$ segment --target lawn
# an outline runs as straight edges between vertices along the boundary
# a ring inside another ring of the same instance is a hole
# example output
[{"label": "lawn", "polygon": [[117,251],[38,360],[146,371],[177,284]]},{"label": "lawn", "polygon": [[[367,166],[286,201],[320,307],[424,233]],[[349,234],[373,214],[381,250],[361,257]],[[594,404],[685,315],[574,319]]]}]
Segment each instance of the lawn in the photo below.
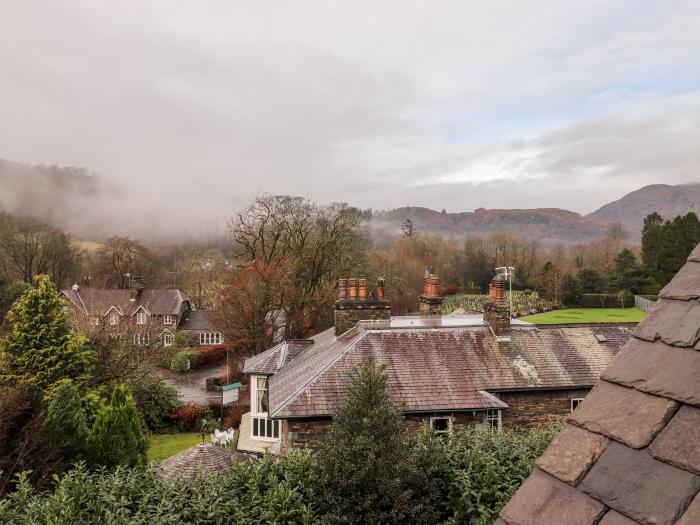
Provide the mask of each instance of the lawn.
[{"label": "lawn", "polygon": [[179,433],[177,434],[153,434],[149,436],[149,444],[148,457],[149,461],[158,462],[196,444],[201,442],[201,435],[197,433]]},{"label": "lawn", "polygon": [[574,309],[564,309],[528,316],[520,317],[521,320],[537,324],[557,324],[580,323],[604,323],[627,322],[640,322],[645,316],[645,312],[637,308],[578,308]]}]

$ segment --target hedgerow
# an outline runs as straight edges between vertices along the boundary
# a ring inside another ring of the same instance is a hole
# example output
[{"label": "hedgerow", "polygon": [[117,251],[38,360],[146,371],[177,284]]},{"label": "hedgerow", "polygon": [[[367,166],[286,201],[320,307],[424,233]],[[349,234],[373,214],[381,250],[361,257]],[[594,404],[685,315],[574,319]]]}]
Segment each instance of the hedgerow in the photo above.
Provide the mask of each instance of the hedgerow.
[{"label": "hedgerow", "polygon": [[[166,480],[155,469],[118,467],[111,471],[104,470],[90,471],[81,465],[66,474],[55,477],[52,491],[35,491],[24,473],[20,476],[15,490],[0,502],[0,524],[132,524],[246,524],[279,523],[292,524],[333,523],[343,519],[329,504],[328,487],[322,485],[320,458],[308,450],[274,459],[270,456],[244,464],[237,463],[225,474],[203,476],[193,482]],[[501,508],[531,471],[535,461],[560,427],[554,426],[534,431],[491,431],[463,430],[444,440],[433,439],[433,453],[438,456],[429,461],[430,469],[420,469],[424,482],[440,489],[439,497],[433,500],[435,521],[450,524],[491,524]]]}]

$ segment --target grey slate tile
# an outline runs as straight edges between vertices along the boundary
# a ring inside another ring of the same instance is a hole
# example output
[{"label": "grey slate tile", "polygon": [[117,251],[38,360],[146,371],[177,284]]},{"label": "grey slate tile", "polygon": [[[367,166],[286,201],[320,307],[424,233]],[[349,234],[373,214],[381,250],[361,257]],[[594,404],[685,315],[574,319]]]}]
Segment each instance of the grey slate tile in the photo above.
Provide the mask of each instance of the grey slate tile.
[{"label": "grey slate tile", "polygon": [[670,282],[660,291],[659,296],[666,299],[687,300],[700,298],[700,262],[687,262]]},{"label": "grey slate tile", "polygon": [[700,244],[698,244],[693,250],[688,258],[688,261],[699,262],[700,262]]},{"label": "grey slate tile", "polygon": [[605,515],[598,525],[637,525],[639,523],[613,510],[609,510]]},{"label": "grey slate tile", "polygon": [[536,468],[501,512],[501,518],[510,525],[593,525],[605,511],[605,507],[585,494],[547,474]]},{"label": "grey slate tile", "polygon": [[700,406],[700,352],[694,349],[671,347],[659,341],[653,343],[632,338],[624,350],[617,355],[601,377],[606,380],[632,387],[643,391]]},{"label": "grey slate tile", "polygon": [[700,409],[684,405],[674,416],[654,441],[649,448],[651,454],[659,459],[700,475]]},{"label": "grey slate tile", "polygon": [[609,441],[606,437],[599,434],[595,434],[581,428],[568,424],[555,438],[543,454],[537,461],[537,465],[546,472],[567,483],[576,486],[588,471],[591,466],[603,452]]},{"label": "grey slate tile", "polygon": [[664,299],[660,299],[644,320],[639,324],[633,333],[634,336],[650,341],[660,340],[672,346],[693,347],[700,339],[700,308],[697,300],[683,301]]},{"label": "grey slate tile", "polygon": [[681,518],[675,525],[696,525],[700,524],[700,494],[697,494],[693,500],[688,508],[686,509]]},{"label": "grey slate tile", "polygon": [[591,391],[584,401],[570,417],[571,421],[586,429],[612,438],[622,442],[633,448],[640,448],[648,445],[669,419],[677,407],[677,403],[672,400],[640,392],[636,390],[601,380]]},{"label": "grey slate tile", "polygon": [[615,510],[645,525],[671,525],[681,514],[700,488],[700,477],[655,459],[645,450],[634,450],[612,441],[579,486],[581,490]]}]

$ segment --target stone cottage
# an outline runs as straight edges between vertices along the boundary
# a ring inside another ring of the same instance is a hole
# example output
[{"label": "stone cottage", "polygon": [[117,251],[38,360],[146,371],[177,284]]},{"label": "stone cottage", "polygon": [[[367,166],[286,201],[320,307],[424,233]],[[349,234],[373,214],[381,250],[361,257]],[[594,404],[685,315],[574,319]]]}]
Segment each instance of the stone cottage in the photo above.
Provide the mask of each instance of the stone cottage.
[{"label": "stone cottage", "polygon": [[428,274],[420,301],[420,316],[392,317],[381,279],[373,292],[367,295],[365,279],[341,279],[335,309],[335,326],[308,339],[283,342],[246,361],[243,372],[250,376],[251,410],[242,419],[238,449],[254,452],[271,451],[283,454],[291,448],[310,446],[327,432],[336,410],[344,404],[351,369],[372,353],[377,361],[385,363],[389,396],[416,431],[427,423],[435,433],[448,433],[461,426],[494,427],[529,426],[545,422],[554,417],[568,415],[583,399],[629,336],[629,326],[596,326],[540,327],[512,319],[503,299],[503,281],[499,278],[492,280],[489,307],[484,315],[441,316],[436,277]]}]

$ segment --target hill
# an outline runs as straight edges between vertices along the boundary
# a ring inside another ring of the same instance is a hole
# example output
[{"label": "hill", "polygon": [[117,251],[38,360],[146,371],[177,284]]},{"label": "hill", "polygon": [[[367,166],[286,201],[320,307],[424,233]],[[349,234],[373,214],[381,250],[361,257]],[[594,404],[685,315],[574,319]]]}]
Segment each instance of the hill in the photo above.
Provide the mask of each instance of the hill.
[{"label": "hill", "polygon": [[418,231],[445,236],[453,236],[458,239],[476,235],[486,236],[499,233],[508,233],[527,240],[536,239],[544,245],[586,243],[598,240],[604,236],[608,226],[606,222],[584,217],[577,213],[555,208],[523,209],[495,209],[487,210],[481,207],[473,212],[443,213],[426,208],[416,207],[403,207],[373,215],[371,223],[373,228],[391,234],[398,234],[404,221],[410,219]]},{"label": "hill", "polygon": [[675,185],[653,184],[629,193],[620,199],[605,205],[594,212],[586,216],[588,218],[609,223],[620,221],[631,234],[633,239],[639,240],[644,217],[652,212],[656,211],[666,219],[691,212],[700,213],[700,184]]}]

